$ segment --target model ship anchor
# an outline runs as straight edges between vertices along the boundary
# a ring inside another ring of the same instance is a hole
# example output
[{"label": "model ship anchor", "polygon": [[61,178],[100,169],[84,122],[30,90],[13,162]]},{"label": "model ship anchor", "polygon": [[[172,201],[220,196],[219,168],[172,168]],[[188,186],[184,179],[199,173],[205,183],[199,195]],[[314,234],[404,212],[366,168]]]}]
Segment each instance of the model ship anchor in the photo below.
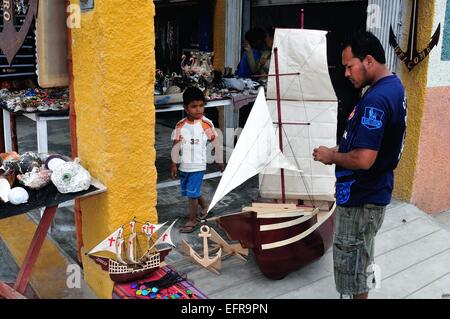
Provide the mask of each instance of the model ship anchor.
[{"label": "model ship anchor", "polygon": [[211,236],[210,228],[204,224],[200,229],[199,237],[203,237],[203,257],[200,256],[186,241],[182,240],[182,248],[185,254],[189,256],[196,262],[205,268],[213,271],[218,274],[218,270],[220,269],[221,265],[221,259],[222,249],[220,248],[214,257],[210,258],[209,253],[208,240]]}]

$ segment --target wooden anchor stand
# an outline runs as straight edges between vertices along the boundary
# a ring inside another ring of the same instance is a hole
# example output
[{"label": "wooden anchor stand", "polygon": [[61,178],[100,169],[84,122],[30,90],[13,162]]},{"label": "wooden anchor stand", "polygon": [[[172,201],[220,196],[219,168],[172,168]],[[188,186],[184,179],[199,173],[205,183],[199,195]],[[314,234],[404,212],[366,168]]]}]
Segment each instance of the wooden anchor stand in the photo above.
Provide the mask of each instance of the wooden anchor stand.
[{"label": "wooden anchor stand", "polygon": [[[248,249],[242,248],[240,244],[236,244],[230,245],[213,229],[205,225],[203,225],[200,229],[199,237],[203,237],[204,252],[203,257],[200,257],[190,245],[184,240],[182,240],[181,247],[184,253],[189,256],[190,260],[199,264],[205,268],[219,275],[220,275],[221,265],[221,258],[226,256],[233,255],[245,261],[247,260],[242,255],[248,256]],[[213,251],[217,252],[215,257],[209,259],[208,237],[215,243]],[[222,251],[226,253],[222,257]]]}]

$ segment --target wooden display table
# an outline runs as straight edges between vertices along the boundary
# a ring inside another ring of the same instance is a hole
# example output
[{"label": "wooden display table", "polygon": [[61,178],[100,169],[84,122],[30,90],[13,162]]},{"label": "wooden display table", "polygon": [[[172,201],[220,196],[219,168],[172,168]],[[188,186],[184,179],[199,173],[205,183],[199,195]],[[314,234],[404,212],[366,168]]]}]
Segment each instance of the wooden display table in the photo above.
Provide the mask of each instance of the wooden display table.
[{"label": "wooden display table", "polygon": [[24,293],[28,284],[32,271],[34,265],[39,255],[42,246],[47,235],[48,230],[56,214],[57,210],[59,204],[71,200],[78,199],[92,196],[106,191],[106,187],[98,182],[97,180],[93,180],[89,189],[85,191],[69,194],[63,194],[58,192],[55,186],[51,184],[43,189],[38,191],[32,191],[28,190],[29,195],[29,199],[28,203],[20,205],[13,205],[10,203],[4,203],[0,205],[0,219],[7,218],[26,213],[34,209],[45,207],[45,210],[39,223],[29,247],[26,256],[18,274],[15,284],[12,288],[5,283],[0,281],[0,296],[10,299],[25,298]]}]

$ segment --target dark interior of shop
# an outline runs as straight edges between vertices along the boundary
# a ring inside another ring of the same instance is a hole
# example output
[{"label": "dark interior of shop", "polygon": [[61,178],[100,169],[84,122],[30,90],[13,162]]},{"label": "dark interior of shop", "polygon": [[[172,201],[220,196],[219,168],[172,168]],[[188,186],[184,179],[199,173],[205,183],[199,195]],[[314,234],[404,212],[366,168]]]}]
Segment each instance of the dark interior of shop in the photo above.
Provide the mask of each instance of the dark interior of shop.
[{"label": "dark interior of shop", "polygon": [[155,48],[157,69],[163,70],[165,74],[172,72],[180,73],[180,66],[182,53],[188,53],[193,50],[205,51],[208,52],[213,51],[212,46],[212,25],[213,7],[214,1],[188,1],[180,3],[172,3],[156,2],[155,29]]}]

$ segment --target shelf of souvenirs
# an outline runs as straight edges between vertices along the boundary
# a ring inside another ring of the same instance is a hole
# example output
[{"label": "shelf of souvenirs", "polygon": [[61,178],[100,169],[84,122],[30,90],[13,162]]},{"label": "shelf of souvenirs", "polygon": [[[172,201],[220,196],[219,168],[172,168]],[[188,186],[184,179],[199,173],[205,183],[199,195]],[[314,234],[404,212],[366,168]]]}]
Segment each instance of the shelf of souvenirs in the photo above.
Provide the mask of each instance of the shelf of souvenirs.
[{"label": "shelf of souvenirs", "polygon": [[68,114],[70,105],[69,88],[41,89],[43,88],[30,88],[22,90],[13,91],[6,88],[0,89],[0,107],[7,110],[12,113],[30,113],[53,114],[59,114],[64,113]]},{"label": "shelf of souvenirs", "polygon": [[[204,92],[206,100],[209,104],[223,100],[229,100],[241,96],[257,95],[259,86],[265,86],[265,82],[257,82],[250,79],[244,79],[234,77],[236,78],[223,78],[220,82],[215,85],[208,86],[207,88],[197,85],[192,85],[197,87]],[[155,104],[156,108],[164,108],[183,103],[182,95],[184,90],[180,87],[188,88],[188,85],[177,85],[173,84],[167,88],[155,88]],[[164,91],[164,94],[159,93]]]},{"label": "shelf of souvenirs", "polygon": [[71,200],[73,196],[80,197],[86,195],[90,196],[104,191],[106,188],[90,175],[88,171],[82,167],[78,159],[73,160],[61,154],[39,154],[32,152],[26,152],[20,155],[15,152],[0,153],[0,219],[4,214],[8,215],[8,210],[12,214],[21,207],[31,208],[35,206],[46,206],[47,202],[63,202],[67,200]]}]

